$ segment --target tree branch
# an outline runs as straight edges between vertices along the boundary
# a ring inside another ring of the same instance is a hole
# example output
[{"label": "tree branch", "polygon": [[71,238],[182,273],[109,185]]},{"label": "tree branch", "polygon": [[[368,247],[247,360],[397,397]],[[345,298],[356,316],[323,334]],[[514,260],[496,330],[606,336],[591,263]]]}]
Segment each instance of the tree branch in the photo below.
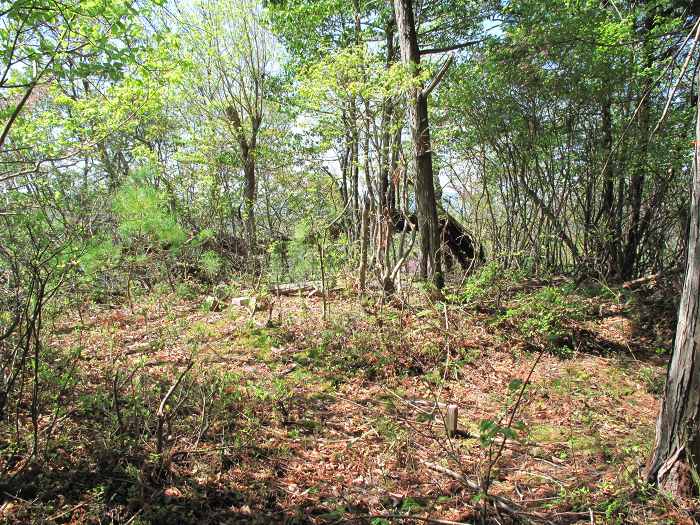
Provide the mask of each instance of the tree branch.
[{"label": "tree branch", "polygon": [[433,48],[420,49],[419,52],[420,55],[436,54],[462,49],[473,46],[480,43],[484,42],[484,39],[477,40],[471,41],[455,44],[449,46]]},{"label": "tree branch", "polygon": [[446,73],[454,59],[454,55],[450,55],[443,65],[438,71],[429,84],[422,90],[421,95],[424,97],[428,97],[429,95],[442,79]]}]

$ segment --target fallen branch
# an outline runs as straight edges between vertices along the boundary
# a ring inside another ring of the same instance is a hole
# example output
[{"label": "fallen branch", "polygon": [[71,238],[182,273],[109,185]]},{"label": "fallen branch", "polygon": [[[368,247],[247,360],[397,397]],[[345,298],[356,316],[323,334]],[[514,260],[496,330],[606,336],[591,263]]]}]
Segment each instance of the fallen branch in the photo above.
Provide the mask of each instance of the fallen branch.
[{"label": "fallen branch", "polygon": [[[421,460],[428,468],[446,475],[464,484],[471,490],[481,494],[482,490],[479,484],[467,478],[463,475],[457,472],[437,464],[422,460]],[[485,494],[486,499],[493,503],[498,509],[504,511],[509,514],[515,516],[523,513],[511,502],[502,497],[489,494]]]},{"label": "fallen branch", "polygon": [[316,292],[322,290],[322,283],[319,281],[305,281],[305,282],[281,284],[273,284],[268,287],[268,291],[276,295],[290,295],[309,292]]},{"label": "fallen branch", "polygon": [[654,274],[646,276],[633,280],[623,283],[622,288],[627,289],[633,289],[642,285],[652,282],[661,277],[662,273],[663,272],[659,272]]},{"label": "fallen branch", "polygon": [[423,517],[411,516],[403,514],[369,514],[365,515],[361,515],[348,518],[343,518],[332,523],[332,525],[336,525],[349,522],[362,520],[381,519],[391,519],[410,520],[441,525],[472,525],[466,522],[458,522],[447,520]]}]

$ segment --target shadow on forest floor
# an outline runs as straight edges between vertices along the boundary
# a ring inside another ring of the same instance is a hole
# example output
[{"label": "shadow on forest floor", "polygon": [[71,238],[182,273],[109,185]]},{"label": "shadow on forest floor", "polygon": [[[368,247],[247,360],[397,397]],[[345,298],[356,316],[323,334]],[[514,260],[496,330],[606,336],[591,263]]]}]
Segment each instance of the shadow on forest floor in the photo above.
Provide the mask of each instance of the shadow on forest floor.
[{"label": "shadow on forest floor", "polygon": [[[494,468],[492,491],[555,523],[572,523],[593,513],[601,519],[646,523],[679,510],[644,491],[638,475],[650,450],[666,358],[658,348],[667,348],[673,320],[664,315],[653,316],[639,303],[583,298],[572,301],[555,290],[532,289],[531,296],[519,295],[496,314],[486,314],[463,304],[431,303],[418,293],[408,301],[382,305],[339,295],[331,297],[331,319],[321,321],[321,299],[278,298],[270,327],[264,312],[251,319],[247,309],[232,306],[215,313],[174,297],[145,297],[133,314],[126,308],[90,311],[80,319],[70,314],[58,324],[48,342],[48,357],[65,370],[76,365],[75,380],[68,389],[45,379],[46,395],[61,398],[60,424],[49,443],[45,461],[22,468],[22,448],[32,432],[28,415],[19,420],[21,441],[14,445],[12,428],[0,432],[0,467],[8,473],[0,488],[0,517],[11,523],[341,523],[345,521],[381,524],[401,521],[385,515],[472,522],[480,517],[480,502],[464,483],[425,467],[425,461],[445,466],[474,480],[483,475],[490,453],[482,422],[499,420],[513,407],[512,383],[528,376],[538,348],[523,335],[522,326],[543,326],[556,333],[555,344],[573,349],[565,356],[545,352],[533,374],[517,417],[519,424]],[[167,406],[165,452],[155,454],[157,407],[192,354],[196,362]],[[445,436],[444,405],[459,405],[459,439]],[[64,350],[80,348],[69,360]]]}]

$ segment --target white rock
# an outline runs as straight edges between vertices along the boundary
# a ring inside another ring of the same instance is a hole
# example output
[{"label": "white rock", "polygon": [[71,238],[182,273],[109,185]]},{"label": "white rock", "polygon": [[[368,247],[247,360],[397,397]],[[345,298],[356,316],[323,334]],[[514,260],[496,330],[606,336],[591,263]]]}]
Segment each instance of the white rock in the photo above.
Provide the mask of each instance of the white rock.
[{"label": "white rock", "polygon": [[249,306],[251,299],[250,297],[239,297],[231,299],[231,304],[235,306]]}]

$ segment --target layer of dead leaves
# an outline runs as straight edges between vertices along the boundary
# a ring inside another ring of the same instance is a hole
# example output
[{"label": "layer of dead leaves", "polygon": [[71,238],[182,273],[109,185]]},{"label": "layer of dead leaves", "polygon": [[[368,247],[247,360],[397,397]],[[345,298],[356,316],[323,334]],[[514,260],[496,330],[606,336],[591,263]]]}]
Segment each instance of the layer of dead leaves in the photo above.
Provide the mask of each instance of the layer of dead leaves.
[{"label": "layer of dead leaves", "polygon": [[[480,484],[501,441],[490,447],[479,439],[481,421],[506,422],[518,397],[512,382],[527,378],[539,349],[517,336],[499,329],[488,314],[456,305],[432,304],[418,293],[389,305],[338,294],[331,298],[330,321],[322,321],[320,298],[276,298],[270,327],[266,311],[251,317],[246,308],[231,307],[221,312],[204,312],[197,301],[181,301],[173,296],[143,299],[132,312],[128,307],[99,309],[68,315],[54,326],[48,345],[55,350],[79,348],[80,381],[64,401],[75,404],[79,398],[109,394],[116,369],[147,374],[164,390],[192,357],[198,362],[191,374],[235,372],[237,384],[227,387],[239,395],[228,416],[221,414],[201,433],[199,412],[182,413],[183,422],[169,439],[165,460],[153,461],[154,444],[147,431],[139,438],[140,457],[112,459],[111,467],[131,465],[132,478],[122,480],[104,465],[104,449],[98,458],[100,417],[69,409],[55,432],[63,441],[42,464],[10,467],[0,514],[7,522],[30,522],[41,508],[42,521],[61,523],[376,523],[410,523],[410,517],[457,522],[509,523],[513,517],[497,511],[458,480],[427,468],[425,462],[437,463]],[[649,385],[663,375],[664,359],[653,351],[669,343],[669,326],[647,325],[648,316],[623,303],[600,301],[597,316],[571,325],[576,352],[570,360],[542,354],[514,419],[519,422],[516,439],[508,439],[491,469],[491,493],[508,499],[534,521],[561,523],[614,523],[693,522],[685,506],[652,494],[639,479],[652,444],[659,394]],[[445,406],[451,403],[459,406],[460,436],[447,439],[443,421]],[[278,393],[266,397],[256,392],[267,389]]]}]

